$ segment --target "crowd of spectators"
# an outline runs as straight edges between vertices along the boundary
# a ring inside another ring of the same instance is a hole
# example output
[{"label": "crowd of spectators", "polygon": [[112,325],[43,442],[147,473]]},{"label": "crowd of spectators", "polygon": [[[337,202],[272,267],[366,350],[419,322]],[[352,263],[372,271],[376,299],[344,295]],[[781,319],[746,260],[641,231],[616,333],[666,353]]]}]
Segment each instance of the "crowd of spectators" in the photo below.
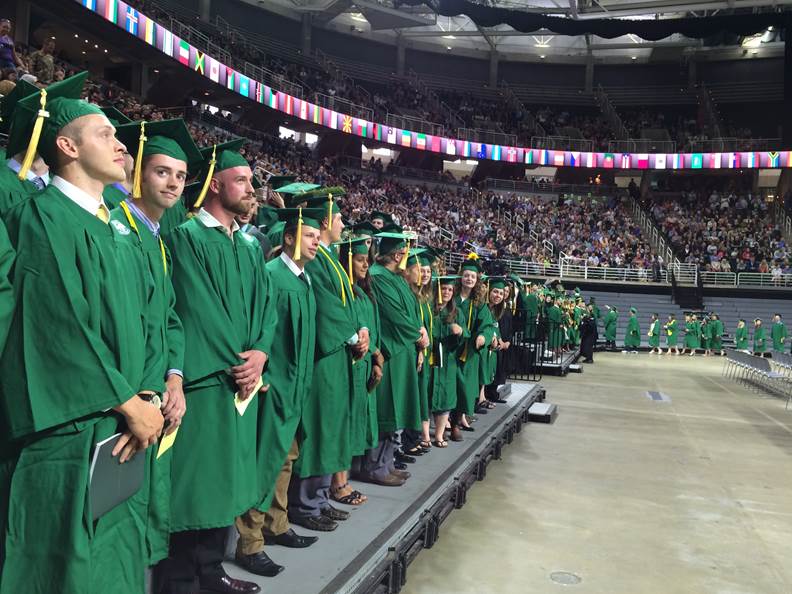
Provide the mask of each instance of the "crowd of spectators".
[{"label": "crowd of spectators", "polygon": [[651,214],[666,235],[672,247],[682,261],[699,265],[702,270],[713,272],[760,272],[778,275],[792,272],[790,265],[791,250],[783,238],[781,230],[774,222],[766,201],[748,192],[729,189],[720,190],[714,189],[710,191],[682,190],[677,197],[669,197],[653,201],[650,206]]}]

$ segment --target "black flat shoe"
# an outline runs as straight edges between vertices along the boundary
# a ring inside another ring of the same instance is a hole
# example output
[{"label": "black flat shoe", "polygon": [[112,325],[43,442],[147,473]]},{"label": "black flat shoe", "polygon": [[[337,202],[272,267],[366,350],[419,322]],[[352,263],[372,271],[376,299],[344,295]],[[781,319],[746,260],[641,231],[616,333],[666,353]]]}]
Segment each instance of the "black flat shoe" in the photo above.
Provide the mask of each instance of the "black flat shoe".
[{"label": "black flat shoe", "polygon": [[291,528],[286,532],[279,535],[265,535],[265,545],[278,545],[290,548],[305,548],[315,543],[319,538],[315,536],[305,536],[297,535]]},{"label": "black flat shoe", "polygon": [[347,520],[350,516],[350,512],[343,511],[329,505],[322,509],[321,512],[322,516],[334,521],[343,521]]},{"label": "black flat shoe", "polygon": [[475,430],[475,428],[471,427],[462,426],[460,427],[462,431],[470,432],[474,432]]},{"label": "black flat shoe", "polygon": [[266,577],[274,577],[284,570],[284,566],[274,563],[264,552],[261,552],[250,555],[243,555],[236,553],[235,560],[239,566],[253,574]]},{"label": "black flat shoe", "polygon": [[315,531],[326,532],[335,530],[338,526],[336,522],[322,515],[314,517],[307,517],[289,518],[290,523]]},{"label": "black flat shoe", "polygon": [[411,464],[416,462],[416,458],[399,452],[394,455],[396,461],[404,463]]},{"label": "black flat shoe", "polygon": [[227,575],[205,578],[200,579],[200,588],[201,592],[208,592],[222,594],[256,594],[261,592],[261,588],[255,583],[232,578]]},{"label": "black flat shoe", "polygon": [[405,470],[408,468],[407,464],[406,464],[402,462],[395,462],[394,464],[394,468],[398,470]]}]

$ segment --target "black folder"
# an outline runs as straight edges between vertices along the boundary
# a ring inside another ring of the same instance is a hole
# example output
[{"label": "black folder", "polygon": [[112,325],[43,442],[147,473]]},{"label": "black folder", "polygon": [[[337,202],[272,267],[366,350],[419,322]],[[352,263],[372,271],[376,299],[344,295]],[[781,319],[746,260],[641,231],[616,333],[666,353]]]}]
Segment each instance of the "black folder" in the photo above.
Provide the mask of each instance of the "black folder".
[{"label": "black folder", "polygon": [[120,456],[113,457],[112,452],[122,433],[117,433],[95,445],[90,470],[90,478],[89,495],[91,504],[92,518],[95,521],[112,509],[121,504],[138,492],[143,484],[145,476],[145,452],[139,452],[131,459],[122,464],[118,463]]}]

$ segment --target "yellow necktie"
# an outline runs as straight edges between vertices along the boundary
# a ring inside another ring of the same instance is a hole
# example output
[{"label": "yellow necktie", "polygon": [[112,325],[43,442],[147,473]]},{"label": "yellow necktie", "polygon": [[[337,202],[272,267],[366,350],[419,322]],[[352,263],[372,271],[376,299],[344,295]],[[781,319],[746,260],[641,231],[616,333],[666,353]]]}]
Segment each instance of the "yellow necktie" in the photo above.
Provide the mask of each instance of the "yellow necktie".
[{"label": "yellow necktie", "polygon": [[103,221],[106,225],[110,219],[110,215],[108,209],[103,203],[99,205],[96,213],[96,217]]}]

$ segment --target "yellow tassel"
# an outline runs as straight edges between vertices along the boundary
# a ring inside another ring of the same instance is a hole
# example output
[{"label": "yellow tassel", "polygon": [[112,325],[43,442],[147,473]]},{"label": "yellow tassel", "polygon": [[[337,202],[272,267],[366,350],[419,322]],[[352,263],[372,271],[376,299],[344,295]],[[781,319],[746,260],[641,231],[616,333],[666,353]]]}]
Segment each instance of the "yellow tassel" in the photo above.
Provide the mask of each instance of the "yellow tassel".
[{"label": "yellow tassel", "polygon": [[142,164],[144,146],[147,139],[145,135],[145,121],[141,121],[141,125],[138,148],[136,156],[135,163],[132,194],[133,198],[138,199],[142,197]]},{"label": "yellow tassel", "polygon": [[295,242],[294,258],[292,259],[295,261],[299,261],[301,257],[301,238],[303,221],[302,216],[302,209],[301,206],[298,210],[298,221]]},{"label": "yellow tassel", "polygon": [[353,260],[352,247],[351,234],[348,239],[348,273],[350,284],[354,284],[353,277]]},{"label": "yellow tassel", "polygon": [[441,282],[439,278],[437,281],[437,303],[439,308],[442,304]]},{"label": "yellow tassel", "polygon": [[20,169],[18,173],[18,179],[22,181],[26,180],[29,171],[32,165],[36,155],[41,134],[43,129],[44,119],[49,117],[49,113],[46,109],[47,93],[46,89],[41,89],[40,94],[40,108],[38,111],[28,147]]},{"label": "yellow tassel", "polygon": [[404,254],[399,264],[398,268],[403,271],[406,270],[410,251],[410,241],[408,237],[406,244],[406,249]]},{"label": "yellow tassel", "polygon": [[193,207],[195,209],[199,208],[203,202],[207,194],[210,182],[213,176],[216,162],[216,143],[213,147],[212,155],[210,161],[206,179]]},{"label": "yellow tassel", "polygon": [[332,229],[333,217],[333,198],[332,193],[328,193],[328,211],[327,215],[328,225],[328,230]]}]

